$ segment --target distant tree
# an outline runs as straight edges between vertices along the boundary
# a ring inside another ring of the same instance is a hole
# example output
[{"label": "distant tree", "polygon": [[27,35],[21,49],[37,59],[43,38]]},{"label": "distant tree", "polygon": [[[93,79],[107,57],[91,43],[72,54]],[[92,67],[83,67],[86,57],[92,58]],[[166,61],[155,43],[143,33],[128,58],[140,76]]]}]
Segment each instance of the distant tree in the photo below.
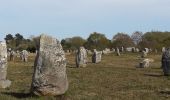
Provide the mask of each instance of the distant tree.
[{"label": "distant tree", "polygon": [[110,44],[110,40],[106,38],[104,34],[99,33],[95,32],[93,32],[88,38],[86,44],[85,42],[85,47],[88,49],[92,49],[90,50],[95,49],[102,50],[106,48],[109,48]]},{"label": "distant tree", "polygon": [[75,37],[71,38],[71,45],[72,49],[76,49],[81,46],[83,46],[86,41],[86,40],[80,37]]},{"label": "distant tree", "polygon": [[16,47],[17,47],[22,43],[24,38],[23,37],[23,36],[18,33],[16,34],[15,35]]},{"label": "distant tree", "polygon": [[166,47],[170,47],[170,37],[167,37],[167,38],[163,40],[164,46]]},{"label": "distant tree", "polygon": [[11,40],[15,39],[14,38],[13,35],[9,34],[7,34],[5,38],[6,41]]},{"label": "distant tree", "polygon": [[[142,40],[141,43],[140,42],[138,46],[141,48],[145,48],[146,47],[154,49],[157,48],[155,49],[160,49],[164,46],[167,47],[165,46],[169,46],[169,41],[168,43],[170,36],[170,32],[164,32],[154,31],[156,32],[152,31],[151,32],[147,32],[142,36]],[[144,44],[145,45],[142,45],[140,44]]]},{"label": "distant tree", "polygon": [[138,45],[140,41],[141,43],[143,34],[144,33],[137,31],[135,32],[131,35],[131,37],[132,39],[135,44]]},{"label": "distant tree", "polygon": [[23,40],[24,39],[22,35],[18,33],[16,35],[15,33],[16,40]]},{"label": "distant tree", "polygon": [[65,51],[66,50],[71,49],[72,50],[76,50],[78,47],[83,46],[86,41],[86,40],[81,37],[79,37],[75,36],[77,37],[68,38],[61,40],[61,43]]},{"label": "distant tree", "polygon": [[130,36],[124,33],[118,33],[113,37],[112,41],[113,45],[113,47],[127,47],[134,46],[133,40],[130,38]]},{"label": "distant tree", "polygon": [[71,49],[71,38],[65,38],[67,39],[62,39],[61,42],[61,44],[64,50],[68,50]]}]

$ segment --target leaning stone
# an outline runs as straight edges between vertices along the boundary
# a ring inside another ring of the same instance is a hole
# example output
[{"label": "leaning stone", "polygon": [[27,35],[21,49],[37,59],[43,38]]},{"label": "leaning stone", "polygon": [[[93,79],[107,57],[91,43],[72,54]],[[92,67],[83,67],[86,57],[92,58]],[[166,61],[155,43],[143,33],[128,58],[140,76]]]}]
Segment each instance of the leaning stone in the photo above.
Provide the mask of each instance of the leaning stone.
[{"label": "leaning stone", "polygon": [[47,96],[51,95],[52,96],[61,95],[65,93],[67,91],[68,87],[68,82],[66,72],[66,61],[65,54],[61,45],[59,41],[52,37],[44,35],[42,35],[40,36],[39,45],[39,49],[36,58],[34,68],[34,72],[33,76],[31,92],[36,95],[41,96]]},{"label": "leaning stone", "polygon": [[0,88],[5,88],[10,87],[11,83],[11,82],[12,81],[6,80],[7,72],[7,52],[6,43],[4,42],[0,42]]}]

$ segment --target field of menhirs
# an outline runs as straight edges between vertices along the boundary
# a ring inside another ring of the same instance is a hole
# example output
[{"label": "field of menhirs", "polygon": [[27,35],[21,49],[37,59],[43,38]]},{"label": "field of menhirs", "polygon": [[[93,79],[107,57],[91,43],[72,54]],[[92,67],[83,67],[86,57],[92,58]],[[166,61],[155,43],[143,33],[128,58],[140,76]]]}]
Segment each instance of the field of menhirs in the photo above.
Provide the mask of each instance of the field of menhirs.
[{"label": "field of menhirs", "polygon": [[[149,57],[154,59],[149,68],[136,68],[139,64],[140,60],[139,59],[139,54],[135,53],[130,53],[126,54],[122,54],[121,56],[116,56],[115,54],[103,55],[100,63],[95,64],[91,62],[91,56],[88,56],[88,62],[87,67],[83,68],[76,68],[75,61],[75,55],[73,54],[66,56],[67,60],[67,74],[69,82],[69,88],[65,95],[61,97],[57,97],[57,99],[72,100],[130,100],[166,100],[170,99],[170,78],[163,75],[161,67],[161,54],[149,54],[148,58]],[[3,100],[19,100],[17,99],[24,100],[56,100],[56,97],[37,97],[29,95],[32,79],[33,69],[35,54],[31,54],[29,57],[28,62],[23,62],[18,59],[14,61],[10,61],[8,64],[8,73],[7,78],[13,82],[10,88],[0,90],[0,99]]]}]

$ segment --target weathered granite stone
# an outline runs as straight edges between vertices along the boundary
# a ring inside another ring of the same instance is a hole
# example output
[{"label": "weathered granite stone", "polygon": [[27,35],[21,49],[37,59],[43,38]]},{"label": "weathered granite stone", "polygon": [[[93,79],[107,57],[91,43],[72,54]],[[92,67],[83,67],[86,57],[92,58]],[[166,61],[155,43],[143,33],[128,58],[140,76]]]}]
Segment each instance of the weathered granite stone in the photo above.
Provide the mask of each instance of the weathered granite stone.
[{"label": "weathered granite stone", "polygon": [[36,95],[40,96],[53,95],[51,96],[61,95],[65,93],[67,91],[68,87],[68,82],[66,72],[66,61],[65,54],[61,45],[59,41],[54,38],[43,34],[43,35],[40,36],[39,49],[36,58],[34,68],[34,72],[33,76],[31,92]]},{"label": "weathered granite stone", "polygon": [[143,50],[141,54],[141,58],[143,58],[147,57],[147,52]]},{"label": "weathered granite stone", "polygon": [[145,48],[144,51],[147,53],[149,53],[149,48]]},{"label": "weathered granite stone", "polygon": [[155,53],[158,53],[158,51],[159,50],[155,49]]},{"label": "weathered granite stone", "polygon": [[113,53],[116,51],[113,47],[112,50]]},{"label": "weathered granite stone", "polygon": [[117,56],[120,56],[120,51],[118,47],[116,50]]},{"label": "weathered granite stone", "polygon": [[132,47],[132,53],[135,53],[136,50],[135,47]]},{"label": "weathered granite stone", "polygon": [[25,50],[24,49],[21,53],[21,58],[23,62],[27,62],[28,60],[28,52]]},{"label": "weathered granite stone", "polygon": [[99,51],[99,52],[95,49],[94,48],[94,52],[92,56],[92,63],[97,63],[101,62],[102,52]]},{"label": "weathered granite stone", "polygon": [[83,47],[81,47],[77,50],[76,55],[76,66],[79,67],[86,67],[87,63],[87,52],[85,48]]},{"label": "weathered granite stone", "polygon": [[11,81],[7,80],[6,81],[7,71],[7,52],[6,43],[4,42],[0,42],[0,88],[6,88],[10,86],[11,85]]},{"label": "weathered granite stone", "polygon": [[139,67],[142,68],[146,68],[150,66],[150,63],[154,61],[153,59],[145,59],[139,63]]},{"label": "weathered granite stone", "polygon": [[164,75],[169,76],[170,74],[170,48],[169,48],[167,49],[166,49],[162,55],[162,67],[163,69]]},{"label": "weathered granite stone", "polygon": [[16,54],[14,50],[13,50],[11,51],[10,52],[10,61],[14,61],[15,59]]},{"label": "weathered granite stone", "polygon": [[121,47],[121,52],[124,52],[124,47]]},{"label": "weathered granite stone", "polygon": [[90,55],[92,55],[93,54],[91,50],[87,50],[87,54]]},{"label": "weathered granite stone", "polygon": [[162,52],[165,52],[166,50],[166,48],[164,47],[162,47]]},{"label": "weathered granite stone", "polygon": [[136,50],[137,53],[140,51],[137,47]]}]

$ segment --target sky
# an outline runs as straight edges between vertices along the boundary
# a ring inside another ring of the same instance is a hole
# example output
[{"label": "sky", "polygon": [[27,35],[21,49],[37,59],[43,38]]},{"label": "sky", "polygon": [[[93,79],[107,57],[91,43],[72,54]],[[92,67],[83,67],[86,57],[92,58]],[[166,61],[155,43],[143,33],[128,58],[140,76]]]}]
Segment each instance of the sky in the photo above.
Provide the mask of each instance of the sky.
[{"label": "sky", "polygon": [[129,35],[135,31],[140,31],[144,32],[151,31],[170,31],[170,0],[0,0],[0,40],[4,40],[3,39],[7,33],[13,34],[19,33],[28,38],[32,35],[37,36],[42,33],[45,33],[54,37],[60,40],[66,38],[76,36],[80,36],[86,39],[92,32],[97,32],[105,34],[110,40],[115,34],[119,32],[123,32],[129,34]]}]

